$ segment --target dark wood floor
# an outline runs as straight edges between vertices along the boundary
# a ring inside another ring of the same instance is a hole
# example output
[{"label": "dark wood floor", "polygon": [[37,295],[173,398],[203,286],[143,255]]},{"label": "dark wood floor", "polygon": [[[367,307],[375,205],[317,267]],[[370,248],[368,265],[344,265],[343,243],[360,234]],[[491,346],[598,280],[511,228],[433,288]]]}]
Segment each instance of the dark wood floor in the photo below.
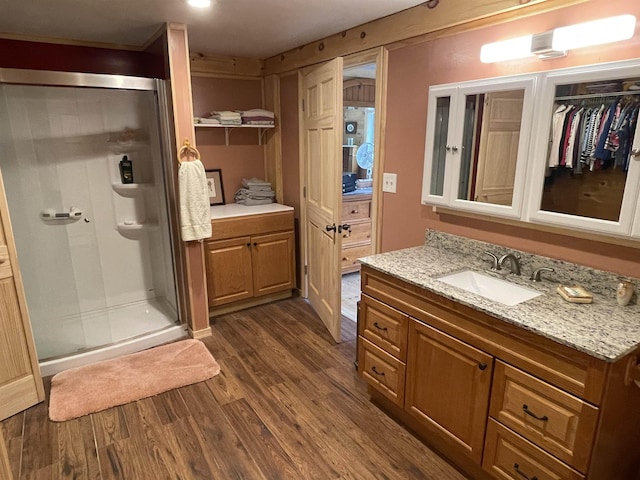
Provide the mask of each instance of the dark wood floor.
[{"label": "dark wood floor", "polygon": [[[305,300],[295,298],[221,317],[213,323],[213,337],[203,340],[221,366],[221,373],[211,380],[63,423],[49,422],[46,402],[0,423],[7,442],[15,479],[322,479],[462,479],[466,478],[370,403],[364,385],[354,372],[355,339],[335,345]],[[344,337],[355,337],[354,324],[345,324]]]}]

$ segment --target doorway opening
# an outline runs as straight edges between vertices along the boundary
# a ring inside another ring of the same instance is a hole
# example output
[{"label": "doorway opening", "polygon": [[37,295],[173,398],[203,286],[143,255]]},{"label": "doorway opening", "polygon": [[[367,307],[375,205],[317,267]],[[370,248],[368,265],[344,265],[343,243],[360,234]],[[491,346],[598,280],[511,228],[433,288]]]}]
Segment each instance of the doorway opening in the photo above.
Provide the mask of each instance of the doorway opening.
[{"label": "doorway opening", "polygon": [[373,185],[376,120],[376,62],[350,66],[343,69],[343,115],[344,127],[342,137],[342,209],[341,222],[349,227],[342,234],[341,280],[341,313],[344,319],[357,322],[357,304],[360,299],[360,265],[357,259],[373,254],[372,231],[372,210],[374,191]]}]

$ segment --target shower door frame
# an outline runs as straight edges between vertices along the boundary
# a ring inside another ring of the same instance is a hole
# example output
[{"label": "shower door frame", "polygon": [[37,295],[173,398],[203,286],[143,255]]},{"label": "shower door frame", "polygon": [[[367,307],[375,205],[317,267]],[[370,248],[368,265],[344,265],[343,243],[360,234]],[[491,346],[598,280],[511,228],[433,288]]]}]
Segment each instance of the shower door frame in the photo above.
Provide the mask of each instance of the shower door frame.
[{"label": "shower door frame", "polygon": [[183,326],[188,316],[186,309],[187,287],[184,264],[184,254],[180,240],[177,202],[177,185],[174,173],[171,136],[173,125],[169,111],[170,102],[164,80],[152,78],[121,75],[22,69],[0,68],[0,84],[12,84],[17,85],[92,88],[123,90],[154,91],[156,95],[156,110],[161,164],[163,175],[162,184],[165,194],[165,203],[169,226],[169,239],[177,305],[178,321]]}]

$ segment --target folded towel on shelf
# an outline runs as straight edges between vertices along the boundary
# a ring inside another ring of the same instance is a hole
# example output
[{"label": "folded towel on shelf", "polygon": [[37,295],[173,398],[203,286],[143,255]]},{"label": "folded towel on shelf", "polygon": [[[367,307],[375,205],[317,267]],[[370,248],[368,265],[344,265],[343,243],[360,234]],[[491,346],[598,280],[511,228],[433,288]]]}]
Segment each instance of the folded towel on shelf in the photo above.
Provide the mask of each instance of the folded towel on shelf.
[{"label": "folded towel on shelf", "polygon": [[260,191],[252,191],[248,189],[240,189],[236,191],[234,196],[235,200],[240,199],[252,198],[256,199],[273,198],[275,197],[275,192],[271,191],[273,190],[267,191],[266,190]]},{"label": "folded towel on shelf", "polygon": [[231,111],[210,111],[209,118],[217,119],[222,125],[242,125],[242,120],[240,112]]},{"label": "folded towel on shelf", "polygon": [[243,124],[248,125],[256,125],[260,126],[261,125],[266,126],[270,126],[274,125],[274,121],[272,120],[247,120],[243,117],[242,120]]},{"label": "folded towel on shelf", "polygon": [[257,205],[261,205],[273,203],[273,199],[255,199],[249,198],[244,201],[244,204],[248,206]]},{"label": "folded towel on shelf", "polygon": [[273,203],[275,194],[271,186],[271,183],[254,177],[255,178],[242,178],[242,188],[236,191],[234,196],[236,203],[239,203],[249,205],[257,205]]},{"label": "folded towel on shelf", "polygon": [[252,109],[241,112],[242,123],[249,125],[274,125],[275,119],[274,112],[269,111],[261,109]]},{"label": "folded towel on shelf", "polygon": [[178,172],[180,211],[181,233],[182,241],[189,241],[200,240],[210,237],[212,233],[209,197],[209,192],[205,170],[203,165],[200,160],[194,160],[190,161],[183,161],[180,165]]},{"label": "folded towel on shelf", "polygon": [[266,190],[271,190],[271,183],[258,179],[254,177],[249,179],[245,178],[242,179],[242,184],[244,188],[259,190],[263,189]]},{"label": "folded towel on shelf", "polygon": [[195,122],[197,124],[215,124],[219,125],[221,123],[219,119],[215,118],[200,117],[196,117]]},{"label": "folded towel on shelf", "polygon": [[264,117],[273,120],[275,116],[274,112],[262,109],[252,109],[241,112],[242,117]]}]

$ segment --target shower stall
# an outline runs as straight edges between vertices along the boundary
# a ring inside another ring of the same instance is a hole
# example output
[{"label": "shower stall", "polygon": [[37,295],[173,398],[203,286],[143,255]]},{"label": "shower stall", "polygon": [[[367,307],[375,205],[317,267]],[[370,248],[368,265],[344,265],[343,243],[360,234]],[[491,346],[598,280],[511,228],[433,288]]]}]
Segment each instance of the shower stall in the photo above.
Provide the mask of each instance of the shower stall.
[{"label": "shower stall", "polygon": [[184,326],[180,324],[166,189],[167,183],[161,131],[166,113],[160,111],[162,82],[152,79],[106,75],[92,75],[56,72],[32,72],[0,69],[0,163],[37,352],[44,375],[85,363],[126,353],[184,336]]}]

